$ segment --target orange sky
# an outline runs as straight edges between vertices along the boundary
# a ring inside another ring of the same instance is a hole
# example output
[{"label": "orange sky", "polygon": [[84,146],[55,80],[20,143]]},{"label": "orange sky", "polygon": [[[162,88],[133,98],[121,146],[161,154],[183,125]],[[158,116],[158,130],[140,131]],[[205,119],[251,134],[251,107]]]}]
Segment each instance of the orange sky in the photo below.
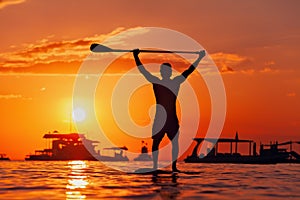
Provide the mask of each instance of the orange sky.
[{"label": "orange sky", "polygon": [[[1,114],[0,153],[6,153],[13,159],[23,159],[26,154],[45,147],[45,143],[42,138],[43,134],[55,130],[68,133],[73,89],[75,75],[83,60],[89,53],[89,45],[93,42],[100,42],[112,35],[131,28],[152,26],[173,29],[192,37],[206,49],[220,70],[225,86],[227,98],[227,114],[222,137],[233,137],[235,131],[239,131],[241,137],[259,141],[300,139],[300,75],[299,60],[300,28],[298,20],[300,18],[298,10],[300,3],[296,0],[281,1],[271,0],[262,1],[256,0],[239,2],[226,0],[218,1],[134,1],[128,2],[119,0],[105,1],[47,1],[5,0],[0,2],[1,45],[0,50],[0,106]],[[203,93],[199,94],[201,114],[199,134],[203,137],[210,117],[209,98],[204,84],[196,76],[192,76],[189,81]],[[127,145],[134,151],[138,151],[139,147]],[[136,118],[142,118],[143,114],[135,112]],[[128,59],[128,65],[134,65],[133,60]],[[122,73],[122,68],[113,73]],[[152,92],[146,86],[145,91]],[[148,109],[141,105],[141,109]],[[149,121],[147,112],[145,116]]]}]

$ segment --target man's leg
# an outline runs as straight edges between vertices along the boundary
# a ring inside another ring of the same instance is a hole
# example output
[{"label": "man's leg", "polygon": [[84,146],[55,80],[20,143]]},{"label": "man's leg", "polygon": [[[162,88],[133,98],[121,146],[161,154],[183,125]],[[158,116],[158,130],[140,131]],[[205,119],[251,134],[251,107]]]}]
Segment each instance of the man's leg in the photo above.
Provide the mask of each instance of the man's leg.
[{"label": "man's leg", "polygon": [[158,167],[158,156],[159,150],[158,150],[160,142],[162,141],[158,139],[153,139],[152,149],[153,165],[153,169],[155,169],[155,171]]},{"label": "man's leg", "polygon": [[179,138],[179,131],[178,131],[175,136],[171,141],[172,141],[172,171],[180,171],[177,168],[176,163],[177,165],[177,161],[179,149],[178,136]]}]

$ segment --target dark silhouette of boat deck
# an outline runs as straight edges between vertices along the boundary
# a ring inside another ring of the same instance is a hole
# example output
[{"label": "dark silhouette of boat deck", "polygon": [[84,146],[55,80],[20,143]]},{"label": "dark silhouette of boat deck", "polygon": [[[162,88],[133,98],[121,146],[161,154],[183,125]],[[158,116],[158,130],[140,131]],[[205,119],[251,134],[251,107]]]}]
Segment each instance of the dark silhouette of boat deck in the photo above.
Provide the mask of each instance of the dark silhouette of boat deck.
[{"label": "dark silhouette of boat deck", "polygon": [[0,154],[0,161],[8,161],[10,160],[9,156],[8,158],[6,154]]},{"label": "dark silhouette of boat deck", "polygon": [[[256,143],[252,140],[242,140],[238,138],[238,134],[237,132],[235,138],[218,138],[220,139],[212,138],[194,138],[194,141],[196,141],[196,145],[193,150],[192,155],[186,157],[184,160],[187,163],[232,163],[255,164],[265,164],[288,163],[300,163],[300,155],[296,152],[292,150],[292,144],[295,143],[300,144],[300,142],[288,142],[280,143],[276,142],[273,144],[261,144],[259,154],[257,154],[256,149]],[[206,156],[202,155],[198,155],[200,144],[204,141],[206,141],[213,144],[215,146],[211,149],[208,149],[208,153]],[[249,144],[249,155],[241,155],[238,151],[238,143],[244,143]],[[220,143],[225,143],[230,144],[230,152],[226,153],[218,153],[218,147]],[[278,148],[285,145],[290,145],[290,151],[287,151],[287,148]],[[233,144],[235,148],[233,152]]]},{"label": "dark silhouette of boat deck", "polygon": [[25,160],[37,160],[44,161],[53,160],[57,161],[64,160],[89,160],[94,161],[92,160],[111,161],[128,161],[128,157],[123,155],[123,151],[128,149],[125,147],[116,148],[118,147],[110,148],[110,150],[116,151],[115,152],[114,156],[109,156],[101,155],[99,149],[96,153],[95,148],[100,141],[95,141],[87,139],[84,134],[75,133],[71,133],[63,134],[56,132],[53,133],[45,134],[42,138],[52,140],[52,148],[48,148],[41,150],[36,150],[34,154],[27,155]]},{"label": "dark silhouette of boat deck", "polygon": [[96,158],[99,158],[99,160],[104,161],[129,161],[128,157],[123,154],[124,152],[125,151],[129,149],[125,146],[121,147],[116,147],[104,148],[103,150],[113,151],[114,152],[114,156],[97,155]]}]

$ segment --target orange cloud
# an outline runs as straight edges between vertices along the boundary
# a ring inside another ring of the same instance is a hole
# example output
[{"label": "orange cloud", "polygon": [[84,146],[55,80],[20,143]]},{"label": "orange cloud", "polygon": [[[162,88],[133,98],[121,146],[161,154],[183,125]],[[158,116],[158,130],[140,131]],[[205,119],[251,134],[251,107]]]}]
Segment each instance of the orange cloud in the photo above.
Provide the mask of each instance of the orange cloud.
[{"label": "orange cloud", "polygon": [[227,66],[223,66],[221,69],[221,72],[225,73],[228,72],[233,72],[235,71],[231,68]]},{"label": "orange cloud", "polygon": [[0,3],[0,10],[10,5],[20,4],[25,2],[25,0],[1,0]]},{"label": "orange cloud", "polygon": [[[89,53],[89,47],[91,43],[96,42],[100,42],[111,36],[116,34],[123,30],[123,28],[118,28],[113,31],[107,34],[97,35],[80,39],[60,41],[49,41],[49,39],[43,39],[31,44],[23,44],[24,48],[18,51],[6,52],[0,54],[0,72],[40,72],[38,70],[47,71],[47,67],[51,72],[50,66],[46,66],[49,64],[60,64],[64,63],[68,64],[76,62],[81,62]],[[40,69],[43,64],[44,70]]]},{"label": "orange cloud", "polygon": [[280,71],[277,69],[273,69],[270,67],[266,67],[264,68],[258,72],[265,73],[278,72]]},{"label": "orange cloud", "polygon": [[[219,68],[222,73],[239,73],[237,72],[244,74],[252,75],[255,73],[270,73],[279,72],[279,70],[278,69],[274,69],[275,61],[268,61],[260,65],[264,68],[254,68],[254,59],[249,57],[243,56],[236,54],[226,53],[222,52],[218,52],[218,53],[211,54],[211,56],[214,61]],[[258,65],[260,64],[255,64]]]},{"label": "orange cloud", "polygon": [[4,100],[15,99],[21,99],[26,100],[30,100],[33,98],[28,97],[24,97],[20,94],[0,94],[0,99],[6,99]]},{"label": "orange cloud", "polygon": [[[124,28],[120,27],[109,33],[77,39],[58,41],[53,41],[54,36],[48,37],[29,44],[23,44],[22,49],[9,52],[0,53],[0,73],[23,73],[68,74],[76,74],[82,62],[88,55],[90,53],[89,48],[90,44],[95,42],[102,43],[107,39],[125,30]],[[272,72],[271,66],[276,62],[273,61],[269,61],[264,64],[265,69],[259,70],[252,69],[253,63],[253,58],[248,57],[237,54],[221,52],[218,52],[210,55],[222,73],[233,73],[240,72],[248,74],[252,74],[255,72]],[[176,70],[181,71],[186,68],[194,61],[192,60],[186,60],[178,55],[174,54],[171,54],[167,56],[159,54],[141,54],[142,61],[146,63],[157,63],[170,62]],[[137,30],[126,33],[114,38],[108,42],[108,45],[117,46],[121,48],[126,48],[128,44],[123,41],[127,41],[125,37],[132,38],[133,34],[145,34],[144,29],[132,28]],[[127,63],[135,65],[132,59],[132,56],[130,53],[124,54],[118,59],[123,59],[123,69],[125,64]],[[205,58],[201,63],[203,71],[205,66],[210,64]],[[16,49],[19,47],[15,47],[12,49]]]},{"label": "orange cloud", "polygon": [[295,97],[296,95],[296,93],[294,92],[289,92],[291,93],[287,93],[286,96],[289,97]]},{"label": "orange cloud", "polygon": [[220,52],[212,54],[211,55],[212,58],[216,64],[221,70],[221,72],[233,72],[244,66],[250,65],[251,61],[251,59],[247,57],[238,55],[239,54],[235,54]]},{"label": "orange cloud", "polygon": [[[96,35],[91,37],[87,37],[79,39],[59,41],[50,41],[49,38],[43,39],[30,44],[23,44],[23,49],[9,52],[0,53],[0,73],[49,73],[76,74],[82,62],[88,55],[90,53],[89,48],[90,44],[96,42],[100,43],[104,41],[108,38],[117,34],[124,30],[124,28],[118,28],[108,34]],[[158,63],[171,62],[175,69],[182,70],[179,68],[187,68],[191,63],[180,56],[176,54],[172,54],[165,56],[158,54],[142,54],[141,57],[142,61],[146,63]],[[122,55],[119,59],[122,65],[122,70],[126,69],[126,64],[131,66],[135,64],[131,53],[127,53]],[[122,37],[113,38],[112,44],[115,45],[126,46],[123,41],[124,37],[132,37],[132,32],[131,35],[122,35]],[[142,34],[145,32],[139,31],[133,34]],[[117,72],[121,70],[116,67]],[[110,56],[109,54],[105,56]]]}]

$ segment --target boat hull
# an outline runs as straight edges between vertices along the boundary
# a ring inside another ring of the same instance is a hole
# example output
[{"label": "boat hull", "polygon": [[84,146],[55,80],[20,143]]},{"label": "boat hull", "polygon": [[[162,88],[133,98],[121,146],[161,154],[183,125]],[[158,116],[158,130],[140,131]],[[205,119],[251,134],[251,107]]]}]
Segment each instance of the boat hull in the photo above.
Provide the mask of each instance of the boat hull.
[{"label": "boat hull", "polygon": [[153,160],[151,156],[147,154],[142,153],[142,155],[141,153],[138,157],[134,158],[134,161],[152,161]]},{"label": "boat hull", "polygon": [[107,156],[101,156],[95,155],[97,156],[81,157],[61,157],[56,157],[44,155],[30,155],[30,156],[25,158],[26,161],[62,161],[79,160],[96,161],[128,161],[130,160],[126,157],[119,158]]},{"label": "boat hull", "polygon": [[272,156],[268,157],[264,156],[232,156],[216,157],[218,156],[213,157],[209,157],[199,158],[201,157],[188,156],[184,161],[187,163],[221,163],[250,164],[268,164],[285,163],[289,160],[286,159],[289,158],[285,155],[281,155],[277,156]]}]

